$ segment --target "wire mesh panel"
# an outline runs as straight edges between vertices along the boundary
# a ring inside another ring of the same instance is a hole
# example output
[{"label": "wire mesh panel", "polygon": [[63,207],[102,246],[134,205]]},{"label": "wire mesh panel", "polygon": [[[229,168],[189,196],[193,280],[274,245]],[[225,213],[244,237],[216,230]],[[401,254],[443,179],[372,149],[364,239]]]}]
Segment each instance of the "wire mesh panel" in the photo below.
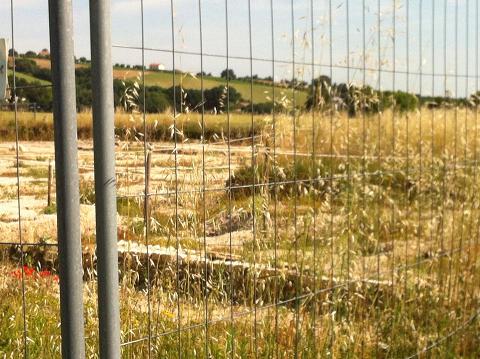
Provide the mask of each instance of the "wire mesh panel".
[{"label": "wire mesh panel", "polygon": [[[51,185],[51,190],[55,191],[54,183],[50,181],[54,172],[53,159],[53,145],[46,148],[34,141],[53,141],[53,130],[40,133],[36,132],[38,120],[52,125],[51,106],[51,81],[30,78],[22,72],[30,61],[20,57],[16,50],[18,35],[25,32],[24,28],[18,26],[25,14],[18,13],[12,2],[4,1],[1,5],[1,37],[7,38],[8,50],[8,67],[2,71],[7,71],[9,88],[7,101],[1,103],[1,181],[0,228],[2,235],[0,240],[1,264],[0,294],[2,298],[1,310],[0,349],[1,357],[47,357],[58,353],[60,343],[58,285],[59,278],[52,264],[34,258],[41,253],[56,252],[55,232],[51,232],[50,228],[56,228],[56,220],[54,216],[43,216],[37,219],[37,212],[54,213],[51,199],[47,199],[47,180]],[[35,92],[44,94],[44,102],[37,105],[32,100]],[[48,332],[42,331],[45,318],[52,318]],[[49,306],[44,308],[44,300],[49,300]],[[43,343],[44,347],[39,346],[39,342]]]},{"label": "wire mesh panel", "polygon": [[[148,319],[165,310],[155,321],[168,322],[163,329],[151,323],[124,343],[126,353],[143,339],[145,351],[153,355],[273,357],[347,355],[407,357],[425,351],[461,353],[473,350],[465,343],[476,324],[475,247],[476,126],[477,2],[367,1],[173,2],[168,6],[139,2],[140,36],[114,39],[118,60],[128,52],[142,60],[136,98],[147,181],[144,215],[144,259],[155,258],[146,273]],[[147,103],[156,96],[151,85],[168,88],[173,98],[169,113],[160,116],[148,114]],[[156,256],[154,242],[174,253]],[[211,101],[210,92],[217,87],[218,103]],[[159,62],[164,70],[148,67]],[[156,138],[163,133],[162,143],[158,145]],[[452,314],[461,302],[462,310]]]},{"label": "wire mesh panel", "polygon": [[[121,348],[123,357],[291,358],[346,357],[478,357],[479,242],[478,147],[479,0],[261,0],[182,0],[172,1],[112,0],[113,80],[115,107],[116,169]],[[46,228],[42,224],[55,209],[54,199],[49,200],[53,154],[51,109],[22,104],[18,79],[43,76],[39,70],[13,69],[28,56],[16,52],[12,41],[10,103],[1,108],[1,161],[5,163],[1,177],[0,228],[4,228],[1,270],[5,272],[0,289],[7,300],[0,315],[0,352],[6,356],[58,357],[60,344],[56,266],[54,220]],[[93,165],[89,59],[80,57],[76,64],[82,237],[84,272],[86,353],[90,358],[98,353],[98,316],[95,249]],[[27,83],[24,88],[49,89],[49,83]],[[40,68],[50,62],[36,55],[34,61]],[[12,37],[21,18],[11,17]],[[41,209],[31,201],[48,202]],[[23,102],[38,103],[36,95]],[[36,221],[28,221],[32,210]]]}]

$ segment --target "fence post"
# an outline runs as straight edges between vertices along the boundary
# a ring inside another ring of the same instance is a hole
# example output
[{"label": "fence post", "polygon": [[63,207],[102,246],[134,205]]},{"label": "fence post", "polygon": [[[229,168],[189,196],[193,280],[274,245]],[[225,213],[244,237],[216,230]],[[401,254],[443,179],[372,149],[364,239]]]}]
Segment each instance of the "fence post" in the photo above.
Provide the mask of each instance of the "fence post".
[{"label": "fence post", "polygon": [[48,161],[48,182],[47,187],[48,185],[47,200],[47,206],[50,207],[51,205],[51,196],[52,178],[52,166],[50,158]]},{"label": "fence post", "polygon": [[151,176],[152,160],[152,152],[148,150],[147,154],[147,158],[145,179],[146,184],[145,186],[146,190],[145,197],[145,211],[148,221],[150,221],[150,195],[149,197],[150,191]]},{"label": "fence post", "polygon": [[96,206],[96,229],[99,319],[99,332],[100,358],[120,358],[120,330],[118,265],[116,188],[115,171],[114,103],[113,98],[113,73],[111,58],[111,37],[110,0],[90,0],[90,23],[92,67],[94,154]]},{"label": "fence post", "polygon": [[62,353],[62,358],[85,358],[85,353],[83,307],[83,284],[82,251],[80,233],[79,176],[78,165],[75,77],[72,0],[49,0],[49,19],[52,68],[55,148],[57,208],[57,222],[59,262]]}]

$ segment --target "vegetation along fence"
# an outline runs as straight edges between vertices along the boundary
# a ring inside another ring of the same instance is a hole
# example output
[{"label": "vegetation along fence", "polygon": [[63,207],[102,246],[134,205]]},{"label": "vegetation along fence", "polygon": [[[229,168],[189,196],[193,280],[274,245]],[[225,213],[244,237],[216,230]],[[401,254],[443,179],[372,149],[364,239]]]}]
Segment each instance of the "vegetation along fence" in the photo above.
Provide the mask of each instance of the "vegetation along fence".
[{"label": "vegetation along fence", "polygon": [[480,357],[480,301],[479,46],[479,0],[104,0],[86,2],[9,0],[0,2],[0,37],[8,38],[8,92],[0,112],[0,357],[131,358],[273,358],[374,357],[383,358]]}]

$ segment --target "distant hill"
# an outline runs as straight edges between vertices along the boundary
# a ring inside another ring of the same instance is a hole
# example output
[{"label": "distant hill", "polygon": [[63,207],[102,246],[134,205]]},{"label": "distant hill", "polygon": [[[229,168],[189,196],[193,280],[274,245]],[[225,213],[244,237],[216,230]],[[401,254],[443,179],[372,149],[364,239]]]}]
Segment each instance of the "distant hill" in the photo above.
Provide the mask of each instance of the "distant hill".
[{"label": "distant hill", "polygon": [[[241,95],[244,100],[249,101],[253,93],[253,103],[263,103],[272,101],[273,89],[273,82],[266,80],[254,80],[253,88],[251,92],[249,79],[243,80],[236,79],[230,81],[230,86],[236,89]],[[145,86],[158,86],[164,88],[169,88],[173,86],[173,77],[172,71],[152,70],[145,70]],[[200,90],[202,85],[200,77],[189,73],[176,72],[175,77],[175,86],[181,86],[186,89],[193,89]],[[141,70],[132,68],[128,69],[119,67],[113,67],[113,77],[117,79],[135,80],[139,75]],[[203,81],[203,88],[208,89],[226,85],[226,79],[214,76],[204,76]],[[275,83],[275,96],[278,101],[284,97],[290,100],[292,99],[292,89]],[[296,90],[296,101],[297,105],[303,106],[307,99],[309,93],[305,90]],[[49,59],[41,58],[31,58],[40,69],[51,69],[51,63]],[[48,84],[49,82],[21,72],[17,72],[17,76],[23,78],[28,81],[38,80],[43,84]],[[76,65],[76,68],[82,68],[89,67],[89,64],[81,63]]]},{"label": "distant hill", "polygon": [[[50,85],[51,83],[52,82],[41,79],[35,77],[29,74],[27,74],[20,72],[17,71],[16,74],[17,79],[21,79],[31,82],[37,81],[38,82],[42,85]],[[11,70],[8,71],[8,76],[13,76],[13,71]]]}]

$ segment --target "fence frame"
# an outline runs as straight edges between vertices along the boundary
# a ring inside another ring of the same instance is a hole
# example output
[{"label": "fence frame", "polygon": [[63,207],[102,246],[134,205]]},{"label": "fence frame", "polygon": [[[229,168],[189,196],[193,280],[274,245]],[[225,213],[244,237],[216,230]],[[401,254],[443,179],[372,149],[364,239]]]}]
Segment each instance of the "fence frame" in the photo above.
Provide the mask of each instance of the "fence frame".
[{"label": "fence frame", "polygon": [[49,0],[49,15],[50,41],[52,65],[53,101],[56,170],[57,220],[60,284],[60,304],[61,318],[62,358],[85,358],[85,350],[83,304],[83,278],[82,255],[80,228],[80,210],[78,156],[76,109],[75,70],[73,34],[73,16],[71,0]]},{"label": "fence frame", "polygon": [[115,160],[114,103],[112,87],[113,79],[113,74],[111,58],[111,39],[110,0],[90,0],[90,24],[92,64],[93,120],[94,152],[94,168],[96,204],[95,208],[96,218],[97,267],[98,281],[98,305],[100,358],[120,358],[120,324],[118,258],[117,231],[117,218]]},{"label": "fence frame", "polygon": [[[72,0],[48,0],[54,120],[62,358],[85,358],[82,245],[80,232],[80,193],[79,193],[78,141],[77,139],[74,45]],[[120,358],[122,346],[133,344],[134,341],[121,343],[118,238],[117,238],[117,194],[115,161],[114,100],[113,93],[112,49],[121,45],[111,45],[111,0],[89,0],[90,38],[91,54],[92,54],[93,148],[94,154],[97,272],[98,275],[99,358]],[[273,305],[257,306],[257,276],[254,276],[253,305],[250,310],[240,315],[254,315],[254,349],[257,357],[257,311],[275,307],[275,335],[278,335],[278,307],[287,303],[295,303],[295,335],[292,344],[295,346],[295,357],[298,356],[301,331],[298,302],[310,295],[316,301],[316,296],[323,291],[334,291],[337,286],[316,290],[317,281],[320,275],[315,264],[313,265],[313,293],[300,294],[299,281],[303,275],[298,273],[298,267],[293,268],[296,273],[295,297],[286,301],[281,301],[275,296]],[[204,266],[205,280],[207,282],[206,193],[222,190],[223,188],[206,188],[205,148],[204,70],[203,58],[209,56],[225,57],[223,56],[203,53],[202,1],[198,0],[200,53],[189,53],[200,56],[201,101],[202,136],[200,146],[202,152],[202,187],[198,191],[202,197]],[[256,188],[292,184],[313,183],[318,181],[314,172],[306,179],[297,178],[297,157],[304,154],[297,152],[297,112],[289,114],[293,124],[293,152],[287,155],[293,157],[295,171],[291,180],[279,181],[275,171],[274,182],[256,183],[255,175],[252,176],[252,184],[242,186],[252,188],[253,235],[255,241],[256,229],[255,205]],[[144,192],[137,196],[144,197],[143,220],[144,220],[146,255],[150,259],[148,236],[149,235],[150,205],[149,198],[166,193],[150,193],[150,169],[152,165],[152,153],[148,149],[145,104],[140,111],[144,126],[143,148],[145,165]],[[253,87],[253,61],[259,61],[252,54],[251,0],[248,0],[248,18],[249,18],[249,57],[242,58],[249,61],[252,136],[251,136],[251,162],[252,168],[256,167],[256,156],[260,154],[256,147],[254,130]],[[232,186],[229,83],[231,80],[227,71],[227,93],[228,142],[228,189],[229,243],[230,256],[232,256],[232,190],[243,185]],[[178,160],[177,159],[176,106],[174,105],[174,146],[175,155],[175,238],[176,239],[177,296],[179,291],[178,277],[179,276],[178,194],[183,191],[178,189]],[[435,259],[428,257],[420,259],[420,233],[417,242],[418,259],[415,263],[409,263],[405,255],[405,262],[398,266],[391,265],[392,284],[401,287],[400,281],[395,282],[395,271],[405,270],[404,289],[406,299],[408,267],[417,267],[416,288],[418,289],[420,263]],[[447,341],[480,317],[480,313],[476,307],[472,316],[455,329],[412,355],[415,358]],[[393,60],[393,70],[383,69],[381,58],[381,0],[378,0],[378,90],[382,90],[381,74],[391,72],[393,75],[392,87],[396,89],[395,76],[403,71],[397,71]],[[345,287],[347,298],[352,296],[350,286],[354,282],[366,282],[367,279],[353,280],[350,275],[351,232],[352,228],[350,213],[347,214],[347,260],[346,279],[340,286]],[[422,123],[420,122],[419,135],[420,162],[418,171],[409,167],[410,154],[408,136],[406,141],[406,177],[418,176],[420,185],[425,164],[422,162]],[[466,78],[466,96],[468,96],[469,60],[467,47],[466,75],[458,74],[458,0],[455,14],[455,94],[458,89],[457,79],[463,76]],[[442,238],[440,257],[449,257],[448,300],[450,300],[450,281],[459,280],[457,272],[452,280],[453,254],[458,253],[458,264],[463,254],[462,240],[459,248],[455,249],[452,242],[450,251],[444,251]],[[410,93],[410,77],[416,72],[410,71],[409,1],[406,0],[406,93]],[[208,294],[206,285],[203,287],[204,321],[198,325],[205,327],[205,355],[210,356],[208,328],[214,321],[209,321]],[[293,107],[295,108],[295,17],[293,0],[289,0],[292,20],[292,62],[285,62],[292,66]],[[18,124],[16,129],[16,174],[19,213],[19,244],[22,250],[21,261],[23,267],[21,214],[20,215],[19,152]],[[142,104],[146,103],[145,98],[145,41],[144,40],[143,0],[138,0],[141,7],[142,23],[142,48],[122,46],[125,48],[142,51]],[[313,162],[321,156],[339,159],[342,155],[333,155],[333,136],[330,134],[331,154],[317,154],[315,149],[315,112],[312,111],[312,153],[307,154]],[[160,335],[178,335],[178,356],[181,357],[181,331],[190,330],[193,326],[183,326],[180,320],[180,299],[177,297],[177,327]],[[149,265],[147,264],[148,336],[137,341],[148,341],[148,356],[151,355],[151,340],[159,336],[151,333],[150,287]],[[356,68],[350,62],[349,0],[346,0],[347,64],[347,84],[351,84],[350,70]],[[273,105],[275,109],[275,62],[283,62],[275,60],[273,0],[269,1],[271,7]],[[171,0],[173,76],[171,77],[175,94],[175,54],[189,54],[188,51],[175,51],[173,0]],[[294,193],[294,229],[295,247],[295,263],[298,264],[297,192]],[[333,79],[332,1],[329,8],[330,44],[330,79]],[[226,29],[226,64],[229,70],[229,60],[236,56],[229,56],[228,0],[225,0]],[[315,220],[318,197],[313,199],[313,260],[316,260],[317,249]],[[25,357],[28,357],[25,288],[23,288],[23,308]],[[366,85],[365,75],[367,68],[365,62],[365,0],[363,3],[363,86]],[[275,253],[274,254],[275,277],[277,276],[277,206],[276,192],[273,193],[275,204]],[[478,0],[476,1],[476,90],[478,94]],[[422,59],[422,0],[419,0],[419,57]],[[456,182],[456,173],[461,171],[461,162],[457,163],[457,143],[458,134],[455,132],[455,151],[453,159],[454,182]],[[416,213],[410,213],[408,183],[404,184],[402,200],[407,204],[405,217],[408,218]],[[381,157],[380,116],[378,115],[378,155],[374,159],[378,162],[380,169],[383,161],[387,159]],[[18,108],[15,83],[15,54],[13,54],[13,103],[16,117]],[[313,49],[315,44],[312,40],[312,93],[315,91],[315,54]],[[393,9],[393,57],[395,58],[396,44],[396,18],[395,6]],[[273,162],[277,156],[275,138],[275,110],[272,111],[273,131]],[[314,38],[314,1],[310,0],[311,7],[310,27],[312,39]],[[447,0],[444,3],[445,52],[447,51]],[[413,229],[404,233],[405,248],[409,246],[409,239],[413,246]],[[349,184],[357,173],[351,173],[349,167],[343,177]],[[475,133],[474,171],[477,167],[477,133]],[[331,182],[341,178],[334,174],[333,163],[328,176]],[[422,83],[424,74],[422,64],[418,74],[420,79],[420,96],[422,96]],[[52,167],[49,164],[48,203],[49,205]],[[432,30],[432,58],[435,58],[435,32]],[[350,153],[349,147],[345,156],[348,166],[355,155]],[[434,93],[435,61],[432,62],[432,93]],[[332,245],[331,283],[334,283],[333,244]],[[347,206],[351,206],[351,189],[347,189]],[[478,104],[475,104],[475,131],[477,131]],[[234,322],[233,306],[235,302],[231,299],[230,320]],[[379,289],[380,283],[380,266],[377,272],[378,280],[373,282]],[[363,182],[367,176],[377,174],[362,170]],[[409,136],[409,117],[406,117],[406,135]],[[350,127],[347,128],[347,146],[350,146]],[[317,330],[315,322],[316,309],[313,310],[313,330]],[[330,212],[331,220],[330,230],[333,233],[333,211]],[[453,207],[461,207],[456,198],[453,200]],[[255,270],[257,263],[254,255],[253,263],[249,265]],[[445,70],[445,90],[447,90],[447,77],[449,76]],[[442,198],[442,211],[445,212],[445,198]],[[434,109],[432,108],[432,148]],[[434,18],[435,6],[432,0],[432,18]],[[455,127],[457,121],[458,108],[455,108]],[[395,132],[392,145],[395,156]],[[443,196],[445,197],[445,178],[443,179]],[[444,171],[446,172],[448,160],[444,160]],[[330,114],[331,128],[333,123],[333,111]],[[12,1],[12,34],[13,34],[13,0]],[[467,46],[469,22],[467,13]],[[423,217],[418,213],[419,227]],[[367,157],[363,148],[364,154],[360,158],[364,161]],[[347,311],[347,322],[352,314]],[[396,119],[392,111],[392,124]],[[362,113],[362,120],[365,122],[365,112]],[[376,199],[376,206],[379,206],[380,200]],[[392,238],[392,249],[396,239]],[[168,51],[154,48],[154,51]],[[377,352],[380,340],[377,338]],[[432,21],[433,30],[435,28],[435,21]],[[433,149],[432,149],[432,168],[433,168]],[[313,351],[318,355],[316,346]],[[467,9],[469,9],[469,0],[467,0]],[[375,233],[379,242],[379,233]],[[446,297],[446,291],[440,293]],[[333,316],[332,329],[335,325]]]}]

